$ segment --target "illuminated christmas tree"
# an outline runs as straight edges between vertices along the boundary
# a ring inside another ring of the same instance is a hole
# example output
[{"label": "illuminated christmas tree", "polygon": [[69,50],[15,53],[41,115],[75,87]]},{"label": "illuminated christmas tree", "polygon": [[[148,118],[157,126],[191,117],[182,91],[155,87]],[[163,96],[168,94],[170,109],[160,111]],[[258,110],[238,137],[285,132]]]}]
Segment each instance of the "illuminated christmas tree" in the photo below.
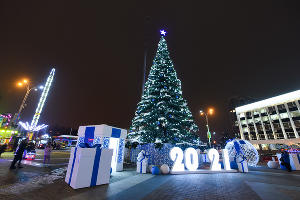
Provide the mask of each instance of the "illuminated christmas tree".
[{"label": "illuminated christmas tree", "polygon": [[166,32],[162,30],[161,33],[161,38],[159,42],[157,51],[145,86],[144,93],[141,100],[138,104],[130,130],[129,138],[136,139],[141,142],[146,143],[160,142],[165,143],[191,143],[196,145],[199,141],[196,133],[198,129],[197,125],[195,124],[191,113],[182,95],[181,84],[180,80],[178,78],[168,51],[166,41],[164,37]]}]

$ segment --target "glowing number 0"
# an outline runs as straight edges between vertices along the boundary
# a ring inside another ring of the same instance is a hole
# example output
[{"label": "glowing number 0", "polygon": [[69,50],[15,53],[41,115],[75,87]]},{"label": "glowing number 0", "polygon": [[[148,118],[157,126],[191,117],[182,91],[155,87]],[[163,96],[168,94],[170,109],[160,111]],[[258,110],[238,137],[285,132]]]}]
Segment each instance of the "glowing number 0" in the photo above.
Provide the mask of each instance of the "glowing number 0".
[{"label": "glowing number 0", "polygon": [[184,161],[186,168],[191,171],[196,170],[197,170],[199,163],[198,159],[198,155],[197,151],[193,148],[187,148],[184,153],[185,158]]},{"label": "glowing number 0", "polygon": [[219,163],[219,154],[217,150],[215,149],[209,149],[208,153],[208,157],[211,162],[211,164],[210,169],[213,170],[221,170],[221,165]]},{"label": "glowing number 0", "polygon": [[172,171],[184,171],[184,166],[182,162],[183,158],[183,152],[179,147],[175,147],[171,149],[170,153],[170,157],[174,162],[172,169]]}]

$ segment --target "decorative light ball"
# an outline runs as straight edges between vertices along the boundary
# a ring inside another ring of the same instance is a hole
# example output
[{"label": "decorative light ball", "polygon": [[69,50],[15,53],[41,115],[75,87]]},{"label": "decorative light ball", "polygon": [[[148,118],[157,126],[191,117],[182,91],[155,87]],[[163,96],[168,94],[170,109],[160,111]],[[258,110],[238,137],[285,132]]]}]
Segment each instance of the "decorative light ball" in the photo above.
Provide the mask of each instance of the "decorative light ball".
[{"label": "decorative light ball", "polygon": [[151,170],[152,174],[155,175],[159,175],[159,168],[157,166],[153,166]]},{"label": "decorative light ball", "polygon": [[168,174],[170,171],[170,169],[168,165],[167,164],[163,164],[160,168],[160,169],[163,175],[164,174]]},{"label": "decorative light ball", "polygon": [[253,145],[249,142],[245,140],[241,140],[235,139],[227,143],[225,147],[228,151],[230,161],[236,161],[238,162],[243,160],[244,157],[247,161],[249,166],[256,166],[259,160],[259,156],[257,151]]}]

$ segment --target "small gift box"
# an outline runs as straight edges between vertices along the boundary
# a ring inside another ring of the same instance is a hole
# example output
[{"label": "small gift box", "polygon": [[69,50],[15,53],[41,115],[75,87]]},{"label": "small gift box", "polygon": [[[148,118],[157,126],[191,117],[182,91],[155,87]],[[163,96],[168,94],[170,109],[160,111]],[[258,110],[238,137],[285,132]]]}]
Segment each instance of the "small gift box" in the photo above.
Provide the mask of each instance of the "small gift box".
[{"label": "small gift box", "polygon": [[110,175],[111,163],[113,151],[112,149],[103,149],[98,146],[94,148],[86,148],[74,147],[72,148],[65,180],[66,184],[67,183],[74,189],[82,188],[87,187],[91,187],[96,185],[107,184],[109,183]]},{"label": "small gift box", "polygon": [[202,157],[202,162],[205,163],[210,163],[210,159],[209,161],[208,157],[206,153],[202,154],[200,154]]},{"label": "small gift box", "polygon": [[149,155],[146,155],[145,151],[143,150],[138,154],[137,161],[137,172],[140,173],[147,173],[148,159]]},{"label": "small gift box", "polygon": [[246,161],[240,161],[242,162],[237,162],[238,167],[238,171],[243,173],[247,173],[248,171],[248,165]]}]

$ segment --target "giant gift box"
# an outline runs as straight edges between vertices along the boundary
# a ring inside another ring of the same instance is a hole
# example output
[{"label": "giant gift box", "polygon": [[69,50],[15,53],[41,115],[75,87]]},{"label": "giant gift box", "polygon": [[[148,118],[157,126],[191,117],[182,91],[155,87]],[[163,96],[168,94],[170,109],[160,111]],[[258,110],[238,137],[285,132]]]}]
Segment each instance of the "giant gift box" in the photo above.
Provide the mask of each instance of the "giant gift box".
[{"label": "giant gift box", "polygon": [[105,148],[113,149],[113,155],[111,167],[113,172],[118,171],[122,171],[123,169],[124,152],[125,146],[125,140],[127,136],[127,130],[114,127],[108,125],[102,124],[103,125],[98,125],[80,126],[78,132],[78,137],[79,135],[77,146],[81,143],[86,143],[92,146],[97,144],[101,144],[102,147]]},{"label": "giant gift box", "polygon": [[111,162],[113,151],[112,149],[103,149],[99,147],[93,148],[86,148],[74,147],[71,149],[71,153],[65,180],[71,187],[75,189],[94,186],[96,185],[107,184],[109,183],[110,176]]}]

